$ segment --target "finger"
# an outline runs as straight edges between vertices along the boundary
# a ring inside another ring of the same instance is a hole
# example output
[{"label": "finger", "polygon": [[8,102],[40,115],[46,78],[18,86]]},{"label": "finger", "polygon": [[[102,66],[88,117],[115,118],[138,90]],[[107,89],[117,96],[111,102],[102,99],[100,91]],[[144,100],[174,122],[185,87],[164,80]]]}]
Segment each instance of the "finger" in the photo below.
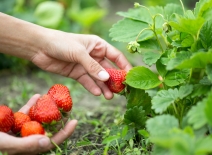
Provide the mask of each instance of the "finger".
[{"label": "finger", "polygon": [[109,100],[112,99],[114,95],[113,94],[109,89],[103,82],[99,81],[96,82],[101,89],[103,94],[106,100],[107,99]]},{"label": "finger", "polygon": [[82,64],[82,65],[89,74],[96,79],[101,80],[99,81],[104,81],[108,80],[109,76],[109,75],[102,66],[89,55],[89,53],[85,52],[80,52],[83,54],[81,54],[79,59],[79,63]]},{"label": "finger", "polygon": [[[52,141],[58,145],[59,145],[68,138],[72,135],[75,129],[77,124],[77,120],[72,120],[68,122],[67,123],[63,129],[62,129],[51,138]],[[52,148],[55,146],[52,144],[51,147]]]},{"label": "finger", "polygon": [[[34,135],[26,137],[20,138],[18,137],[14,137],[7,134],[1,133],[0,134],[1,139],[0,142],[0,146],[1,150],[2,150],[9,153],[10,154],[31,154],[47,151],[49,147],[50,149],[51,144],[50,139],[47,137],[43,135]],[[3,140],[3,144],[2,142]]]},{"label": "finger", "polygon": [[132,67],[131,65],[126,58],[123,53],[122,53],[117,49],[111,45],[107,43],[106,54],[105,52],[106,58],[107,58],[111,61],[115,63],[119,68],[124,70],[129,71]]},{"label": "finger", "polygon": [[34,95],[30,98],[30,100],[18,111],[21,112],[28,114],[29,110],[37,101],[40,97],[42,95],[38,94],[36,94]]},{"label": "finger", "polygon": [[81,76],[76,80],[83,85],[85,89],[86,89],[91,93],[96,96],[100,96],[102,94],[101,90],[91,77],[87,74],[85,74]]}]

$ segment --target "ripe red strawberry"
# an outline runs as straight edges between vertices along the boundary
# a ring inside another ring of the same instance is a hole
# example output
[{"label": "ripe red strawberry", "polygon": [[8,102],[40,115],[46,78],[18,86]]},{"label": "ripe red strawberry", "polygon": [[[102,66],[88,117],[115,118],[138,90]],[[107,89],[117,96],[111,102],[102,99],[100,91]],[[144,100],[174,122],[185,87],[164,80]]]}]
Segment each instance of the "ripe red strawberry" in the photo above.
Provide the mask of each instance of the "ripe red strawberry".
[{"label": "ripe red strawberry", "polygon": [[59,108],[60,109],[66,112],[70,111],[72,108],[72,98],[71,98],[69,89],[64,85],[60,84],[56,84],[52,86],[49,90],[47,94],[49,94],[54,99],[56,103]]},{"label": "ripe red strawberry", "polygon": [[21,129],[21,136],[24,137],[35,134],[43,134],[43,135],[45,134],[45,130],[44,129],[40,123],[36,121],[30,121],[25,123],[24,123]]},{"label": "ripe red strawberry", "polygon": [[31,119],[31,120],[35,120],[34,113],[35,105],[33,105],[30,109],[28,114]]},{"label": "ripe red strawberry", "polygon": [[12,127],[14,123],[14,116],[13,112],[8,106],[4,105],[0,105],[0,131],[5,132],[9,132],[7,131],[11,130]]},{"label": "ripe red strawberry", "polygon": [[111,92],[116,93],[121,93],[122,91],[125,87],[126,86],[122,83],[125,81],[125,77],[127,73],[125,70],[119,70],[111,68],[109,68],[105,70],[109,73],[110,77],[105,83],[107,85]]},{"label": "ripe red strawberry", "polygon": [[21,112],[15,112],[14,115],[15,121],[13,127],[12,125],[12,129],[11,129],[14,134],[16,134],[20,132],[21,130],[22,125],[26,122],[27,122],[31,121],[30,117],[27,115]]},{"label": "ripe red strawberry", "polygon": [[46,94],[40,97],[35,105],[34,110],[34,119],[39,122],[42,123],[46,123],[48,124],[59,121],[61,118],[61,114],[54,100],[48,95]]}]

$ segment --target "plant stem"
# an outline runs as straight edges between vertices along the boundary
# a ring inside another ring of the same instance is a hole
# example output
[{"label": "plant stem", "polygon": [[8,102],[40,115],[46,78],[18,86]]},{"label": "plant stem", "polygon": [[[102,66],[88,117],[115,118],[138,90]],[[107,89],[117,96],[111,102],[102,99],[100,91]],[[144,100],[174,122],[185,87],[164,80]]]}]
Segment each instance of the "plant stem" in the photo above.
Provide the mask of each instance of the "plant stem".
[{"label": "plant stem", "polygon": [[136,43],[138,39],[141,34],[146,30],[151,30],[154,34],[159,45],[162,51],[163,52],[164,52],[161,44],[158,37],[156,32],[151,28],[146,28],[142,29],[139,33],[136,38]]},{"label": "plant stem", "polygon": [[146,30],[153,30],[150,28],[145,28],[143,29],[139,32],[139,33],[136,38],[136,43],[138,39],[141,34]]},{"label": "plant stem", "polygon": [[153,32],[154,34],[161,49],[162,53],[164,52],[164,51],[161,44],[156,32],[154,30]]},{"label": "plant stem", "polygon": [[173,103],[174,110],[177,116],[179,116],[175,103]]},{"label": "plant stem", "polygon": [[185,14],[185,10],[184,5],[182,1],[183,0],[179,0],[181,4],[184,14]]},{"label": "plant stem", "polygon": [[61,148],[53,141],[50,139],[51,143],[57,148],[59,152],[62,152]]}]

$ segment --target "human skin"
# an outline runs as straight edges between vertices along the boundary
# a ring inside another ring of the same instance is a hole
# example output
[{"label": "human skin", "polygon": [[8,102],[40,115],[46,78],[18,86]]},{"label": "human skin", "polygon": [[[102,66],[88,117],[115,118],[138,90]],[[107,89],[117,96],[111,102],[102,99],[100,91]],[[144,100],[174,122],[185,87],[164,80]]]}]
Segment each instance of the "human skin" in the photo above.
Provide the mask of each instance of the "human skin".
[{"label": "human skin", "polygon": [[[26,137],[17,137],[15,136],[11,133],[6,133],[0,132],[0,151],[3,152],[7,152],[8,155],[31,155],[41,153],[41,152],[45,152],[53,148],[54,146],[51,142],[49,137],[48,137],[44,135],[33,135]],[[71,136],[75,129],[77,124],[77,120],[71,120],[66,123],[65,127],[60,129],[51,139],[54,142],[58,145],[62,143],[63,141]],[[41,95],[39,94],[35,94],[19,111],[28,114],[30,107],[34,105]]]},{"label": "human skin", "polygon": [[106,99],[113,99],[113,94],[107,87],[104,83],[109,77],[109,75],[105,70],[105,68],[117,67],[124,70],[128,71],[132,67],[125,57],[122,52],[117,49],[98,36],[94,35],[74,34],[46,28],[12,17],[2,13],[0,13],[0,46],[1,52],[7,54],[25,59],[31,61],[40,68],[46,71],[51,72],[74,79],[83,85],[88,91],[97,96],[103,94]]}]

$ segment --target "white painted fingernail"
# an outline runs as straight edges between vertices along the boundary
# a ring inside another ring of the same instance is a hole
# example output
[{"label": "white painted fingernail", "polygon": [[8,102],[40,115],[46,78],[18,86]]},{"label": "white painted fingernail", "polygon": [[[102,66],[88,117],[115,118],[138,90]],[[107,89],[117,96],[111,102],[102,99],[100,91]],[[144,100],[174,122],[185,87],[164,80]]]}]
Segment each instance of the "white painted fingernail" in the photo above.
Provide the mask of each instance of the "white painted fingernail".
[{"label": "white painted fingernail", "polygon": [[50,144],[50,142],[49,138],[41,138],[39,141],[39,146],[43,148],[46,147]]},{"label": "white painted fingernail", "polygon": [[108,80],[109,78],[109,74],[105,71],[101,71],[98,73],[98,77],[103,80]]}]

